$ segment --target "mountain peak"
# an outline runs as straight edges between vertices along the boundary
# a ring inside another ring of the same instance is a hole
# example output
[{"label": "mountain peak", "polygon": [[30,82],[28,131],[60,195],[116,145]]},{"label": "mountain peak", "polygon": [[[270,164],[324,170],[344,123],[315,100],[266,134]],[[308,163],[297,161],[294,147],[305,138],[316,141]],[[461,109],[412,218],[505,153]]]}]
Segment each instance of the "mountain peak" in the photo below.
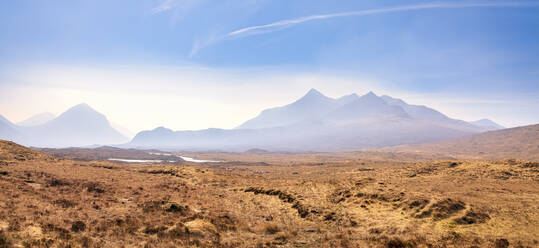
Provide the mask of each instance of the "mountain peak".
[{"label": "mountain peak", "polygon": [[93,109],[87,104],[83,103],[72,107],[55,118],[39,125],[34,125],[30,127],[19,128],[21,134],[17,138],[27,145],[39,147],[59,147],[82,146],[97,144],[116,144],[126,142],[127,138],[114,129],[110,124],[105,116]]},{"label": "mountain peak", "polygon": [[481,122],[490,123],[494,123],[492,120],[485,118],[482,119],[474,121],[477,122]]},{"label": "mountain peak", "polygon": [[379,97],[371,91],[368,92],[368,93],[362,96],[357,100],[359,100],[367,102],[382,104],[386,102],[381,98]]},{"label": "mountain peak", "polygon": [[283,126],[289,125],[301,121],[315,118],[335,108],[337,101],[324,95],[312,87],[304,96],[290,104],[283,106],[264,110],[256,117],[245,122],[237,128],[244,129],[252,129],[272,127]]},{"label": "mountain peak", "polygon": [[370,91],[366,94],[364,95],[366,96],[373,97],[371,96],[377,97],[377,95],[371,91]]},{"label": "mountain peak", "polygon": [[78,104],[74,106],[71,108],[69,109],[93,109],[86,103],[81,103],[79,104]]},{"label": "mountain peak", "polygon": [[482,119],[475,121],[469,122],[472,123],[474,125],[481,127],[486,128],[490,130],[505,129],[505,127],[500,125],[497,123],[489,119],[485,119],[487,118],[483,119]]},{"label": "mountain peak", "polygon": [[301,98],[292,104],[293,105],[299,105],[310,104],[326,102],[331,101],[332,99],[324,95],[316,89],[312,88]]},{"label": "mountain peak", "polygon": [[352,98],[359,98],[359,97],[356,93],[352,93],[352,94],[341,96],[343,97],[341,97],[337,99]]},{"label": "mountain peak", "polygon": [[81,103],[79,104],[74,106],[70,108],[61,115],[70,114],[91,114],[102,115],[94,109],[92,107],[85,103]]},{"label": "mountain peak", "polygon": [[321,97],[319,96],[326,97],[323,94],[314,88],[311,88],[306,94],[304,97]]},{"label": "mountain peak", "polygon": [[166,128],[162,126],[161,126],[159,127],[158,127],[152,130],[152,131],[165,133],[174,132],[170,129]]},{"label": "mountain peak", "polygon": [[77,105],[70,108],[52,121],[56,122],[73,123],[77,123],[86,122],[86,124],[93,123],[101,123],[104,125],[108,126],[110,125],[108,121],[104,115],[91,108],[88,104],[82,103]]},{"label": "mountain peak", "polygon": [[351,93],[353,94],[346,95],[341,97],[337,99],[337,101],[340,105],[344,105],[348,103],[352,102],[360,98],[359,97],[356,93]]}]

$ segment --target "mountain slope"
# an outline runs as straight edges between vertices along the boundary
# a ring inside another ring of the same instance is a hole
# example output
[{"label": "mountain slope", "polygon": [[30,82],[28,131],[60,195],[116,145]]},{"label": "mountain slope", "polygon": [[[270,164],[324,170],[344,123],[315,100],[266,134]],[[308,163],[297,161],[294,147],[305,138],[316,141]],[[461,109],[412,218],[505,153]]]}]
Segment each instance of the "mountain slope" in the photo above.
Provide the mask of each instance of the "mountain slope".
[{"label": "mountain slope", "polygon": [[71,108],[56,118],[42,125],[27,128],[26,132],[31,138],[26,142],[33,146],[59,147],[74,146],[84,146],[98,144],[113,144],[126,142],[127,138],[114,129],[110,124],[105,116],[99,113],[86,104],[80,104]]},{"label": "mountain slope", "polygon": [[28,148],[17,144],[13,142],[0,139],[0,161],[10,163],[14,161],[18,162],[23,161],[39,159],[44,159],[50,160],[54,159],[50,156],[45,154]]},{"label": "mountain slope", "polygon": [[496,123],[491,120],[487,119],[482,119],[477,121],[469,122],[472,124],[483,128],[488,131],[495,130],[503,129],[506,128]]},{"label": "mountain slope", "polygon": [[19,132],[18,127],[1,115],[0,116],[0,138],[7,140],[17,140],[21,135],[20,130]]},{"label": "mountain slope", "polygon": [[247,121],[238,127],[236,129],[257,129],[291,125],[296,122],[307,120],[315,119],[323,115],[339,106],[339,104],[343,104],[353,99],[354,96],[345,97],[337,100],[327,97],[315,89],[311,89],[307,94],[298,100],[290,104],[283,106],[264,110],[256,117]]},{"label": "mountain slope", "polygon": [[343,105],[328,114],[328,117],[332,119],[349,120],[355,120],[363,118],[372,117],[392,117],[409,118],[410,116],[406,113],[402,107],[398,106],[390,105],[381,98],[376,96],[372,91],[367,94],[349,102],[349,103]]},{"label": "mountain slope", "polygon": [[127,142],[129,140],[113,128],[111,126],[106,117],[85,104],[80,104],[71,108],[57,117],[43,124],[25,127],[13,124],[4,118],[0,117],[0,138],[5,139],[12,140],[27,146],[46,147],[56,147],[85,146],[99,144],[115,144]]},{"label": "mountain slope", "polygon": [[440,112],[428,107],[420,105],[411,105],[400,99],[394,98],[385,95],[380,97],[389,104],[402,107],[413,119],[431,122],[440,125],[450,128],[456,129],[468,132],[477,132],[486,131],[490,130],[480,126],[474,125],[465,121],[450,118]]},{"label": "mountain slope", "polygon": [[417,105],[411,105],[400,99],[395,98],[385,95],[379,97],[386,102],[391,105],[398,106],[402,107],[410,116],[416,119],[424,120],[437,121],[445,121],[450,118],[441,113],[433,109],[429,108],[425,106]]},{"label": "mountain slope", "polygon": [[404,152],[410,152],[422,154],[442,154],[452,156],[459,158],[478,159],[495,159],[512,158],[525,159],[539,161],[539,124],[532,125],[493,131],[470,135],[455,139],[439,142],[416,145],[406,145],[383,149],[386,150]]},{"label": "mountain slope", "polygon": [[116,123],[112,122],[110,122],[111,127],[113,128],[124,136],[128,138],[129,140],[133,138],[133,137],[137,134],[132,131]]},{"label": "mountain slope", "polygon": [[22,121],[17,123],[17,125],[22,126],[34,126],[43,124],[55,118],[56,117],[55,115],[51,113],[45,112],[46,113],[42,113],[34,115]]}]

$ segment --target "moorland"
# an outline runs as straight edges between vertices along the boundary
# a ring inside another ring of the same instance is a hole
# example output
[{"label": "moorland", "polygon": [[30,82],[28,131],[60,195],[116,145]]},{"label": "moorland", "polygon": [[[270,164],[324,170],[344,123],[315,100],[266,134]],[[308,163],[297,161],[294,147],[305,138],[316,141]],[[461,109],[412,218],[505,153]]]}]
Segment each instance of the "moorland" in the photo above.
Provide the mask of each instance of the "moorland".
[{"label": "moorland", "polygon": [[[211,154],[189,154],[194,157],[217,159],[227,162],[215,163],[193,163],[185,161],[154,163],[123,163],[104,160],[93,152],[73,152],[68,157],[66,151],[46,152],[33,150],[8,141],[1,141],[0,147],[0,247],[537,247],[539,243],[539,162],[514,159],[488,160],[468,160],[450,157],[428,158],[401,153],[367,152],[359,153],[251,154],[247,153]],[[83,154],[91,154],[90,158],[76,159]]]}]

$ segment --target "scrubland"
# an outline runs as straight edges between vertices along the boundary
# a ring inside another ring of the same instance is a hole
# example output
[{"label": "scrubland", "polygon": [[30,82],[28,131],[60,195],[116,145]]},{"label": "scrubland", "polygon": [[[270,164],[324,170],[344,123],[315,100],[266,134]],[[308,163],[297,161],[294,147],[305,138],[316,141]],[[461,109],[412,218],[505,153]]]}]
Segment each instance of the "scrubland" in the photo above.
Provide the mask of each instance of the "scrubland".
[{"label": "scrubland", "polygon": [[490,161],[392,159],[384,162],[383,156],[335,156],[324,154],[211,155],[213,159],[235,160],[239,162],[196,164],[185,162],[178,164],[129,164],[104,161],[78,161],[54,157],[22,147],[10,142],[0,142],[0,247],[539,247],[539,162],[510,159]]}]

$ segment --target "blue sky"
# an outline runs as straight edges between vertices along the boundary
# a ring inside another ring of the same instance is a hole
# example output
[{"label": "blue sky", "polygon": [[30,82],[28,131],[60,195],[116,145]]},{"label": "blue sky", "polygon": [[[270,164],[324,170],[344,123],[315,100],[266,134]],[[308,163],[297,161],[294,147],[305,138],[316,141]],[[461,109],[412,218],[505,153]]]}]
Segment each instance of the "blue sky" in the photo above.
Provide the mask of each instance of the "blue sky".
[{"label": "blue sky", "polygon": [[[455,118],[471,120],[487,117],[507,126],[539,123],[539,5],[539,1],[362,1],[168,0],[142,1],[33,1],[19,0],[0,2],[0,82],[0,113],[12,121],[19,121],[32,114],[47,111],[57,114],[78,102],[87,102],[114,121],[135,131],[163,125],[176,129],[194,129],[210,127],[234,127],[264,108],[289,103],[313,86],[333,97],[353,92],[361,94],[369,91],[403,98],[409,102],[431,106]],[[130,105],[153,112],[150,120],[140,120],[140,111],[128,111]],[[143,105],[132,96],[145,93],[153,100]],[[191,118],[179,117],[170,112],[186,113]],[[124,99],[118,104],[113,98]]]}]

